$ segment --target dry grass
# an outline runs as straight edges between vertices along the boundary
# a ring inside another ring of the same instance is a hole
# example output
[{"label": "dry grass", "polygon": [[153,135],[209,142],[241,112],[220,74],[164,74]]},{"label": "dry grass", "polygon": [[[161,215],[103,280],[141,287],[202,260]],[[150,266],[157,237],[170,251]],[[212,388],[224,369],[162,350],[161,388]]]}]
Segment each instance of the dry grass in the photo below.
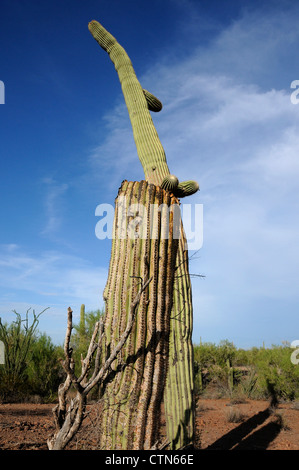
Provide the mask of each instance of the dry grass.
[{"label": "dry grass", "polygon": [[229,407],[226,411],[225,415],[226,417],[227,422],[234,423],[239,423],[243,422],[246,417],[246,415],[238,408],[233,407]]}]

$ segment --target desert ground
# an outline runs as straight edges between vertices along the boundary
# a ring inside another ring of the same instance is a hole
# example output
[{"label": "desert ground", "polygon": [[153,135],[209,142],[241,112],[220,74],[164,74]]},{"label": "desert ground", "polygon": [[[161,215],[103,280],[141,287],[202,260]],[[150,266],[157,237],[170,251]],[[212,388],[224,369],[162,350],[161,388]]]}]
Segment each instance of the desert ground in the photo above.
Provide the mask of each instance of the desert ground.
[{"label": "desert ground", "polygon": [[[247,400],[241,403],[234,403],[227,399],[204,399],[198,398],[196,412],[196,435],[195,448],[203,450],[299,450],[299,407],[292,403],[280,403],[274,408],[266,401],[259,401]],[[53,404],[0,404],[0,450],[47,450],[47,438],[53,434],[54,428],[52,413]],[[73,441],[68,445],[67,450],[97,450],[97,428],[96,416],[91,412],[85,420],[82,428]]]}]

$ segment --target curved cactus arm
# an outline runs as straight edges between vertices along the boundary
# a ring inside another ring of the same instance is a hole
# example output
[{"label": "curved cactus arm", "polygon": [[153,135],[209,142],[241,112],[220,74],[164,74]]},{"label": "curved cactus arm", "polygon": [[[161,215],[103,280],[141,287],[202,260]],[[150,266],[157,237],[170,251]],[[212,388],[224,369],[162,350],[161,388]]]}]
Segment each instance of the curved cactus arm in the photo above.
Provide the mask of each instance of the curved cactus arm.
[{"label": "curved cactus arm", "polygon": [[143,92],[145,96],[147,103],[148,108],[150,111],[157,112],[161,111],[163,106],[162,105],[161,101],[148,91],[144,89],[143,88]]},{"label": "curved cactus arm", "polygon": [[189,196],[199,191],[199,186],[197,182],[195,181],[189,180],[179,183],[177,186],[173,191],[174,195],[179,198],[181,198]]},{"label": "curved cactus arm", "polygon": [[149,111],[159,112],[162,108],[162,103],[152,94],[146,90],[142,89],[136,75],[131,61],[125,50],[109,32],[98,22],[94,20],[88,24],[89,30],[94,38],[99,44],[108,54],[114,65],[118,74],[127,107],[129,114],[138,155],[144,170],[145,178],[149,183],[160,185],[166,190],[171,191],[177,186],[178,190],[176,196],[179,197],[185,197],[194,194],[199,188],[198,183],[189,181],[178,185],[177,179],[171,175],[168,167],[165,153],[154,125]]},{"label": "curved cactus arm", "polygon": [[172,192],[177,198],[181,198],[189,196],[195,193],[199,190],[199,186],[197,182],[195,181],[190,180],[179,183],[179,181],[177,177],[173,175],[167,175],[163,180],[161,184],[161,187],[167,191]]},{"label": "curved cactus arm", "polygon": [[161,102],[158,106],[158,100],[153,95],[148,92],[143,90],[137,78],[130,59],[124,49],[110,33],[98,22],[94,20],[88,24],[89,30],[94,38],[99,44],[108,54],[114,65],[118,74],[133,130],[133,133],[138,155],[144,170],[146,180],[150,183],[159,185],[165,176],[169,174],[169,170],[166,159],[165,153],[152,120],[148,107],[157,109],[162,107]]}]

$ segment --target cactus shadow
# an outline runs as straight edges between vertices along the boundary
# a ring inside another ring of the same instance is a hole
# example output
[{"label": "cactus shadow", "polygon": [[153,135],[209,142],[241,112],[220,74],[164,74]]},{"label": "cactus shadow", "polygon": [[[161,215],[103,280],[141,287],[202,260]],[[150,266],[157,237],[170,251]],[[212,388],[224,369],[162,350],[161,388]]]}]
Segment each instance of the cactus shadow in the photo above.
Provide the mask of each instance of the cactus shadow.
[{"label": "cactus shadow", "polygon": [[[134,366],[136,362],[140,357],[144,357],[144,362],[149,353],[155,353],[158,346],[161,341],[166,342],[168,341],[168,337],[169,333],[165,334],[164,332],[157,331],[153,333],[147,344],[139,348],[135,353],[128,356],[124,362],[120,362],[115,369],[110,371],[103,382],[103,391],[108,383],[113,381],[117,374],[122,373],[125,368]],[[106,356],[109,357],[110,353],[110,345],[108,345],[107,352]],[[166,362],[166,355],[165,360]]]},{"label": "cactus shadow", "polygon": [[282,424],[280,420],[276,419],[265,424],[260,429],[255,429],[267,421],[269,417],[273,414],[273,409],[270,405],[268,408],[258,413],[241,424],[217,440],[205,449],[208,450],[266,450],[271,442],[275,439],[282,429]]}]

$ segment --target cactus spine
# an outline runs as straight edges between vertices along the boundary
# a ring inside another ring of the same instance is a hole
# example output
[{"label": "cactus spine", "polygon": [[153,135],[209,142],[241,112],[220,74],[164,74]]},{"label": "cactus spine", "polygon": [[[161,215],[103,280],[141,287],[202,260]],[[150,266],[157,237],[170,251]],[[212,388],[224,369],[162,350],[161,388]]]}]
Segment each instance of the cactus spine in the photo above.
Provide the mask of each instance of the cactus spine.
[{"label": "cactus spine", "polygon": [[[125,327],[128,309],[137,288],[137,280],[145,277],[149,271],[154,279],[142,297],[138,308],[136,325],[112,372],[103,392],[104,405],[102,446],[107,449],[150,448],[158,437],[158,420],[162,396],[164,392],[167,433],[171,448],[176,449],[192,443],[194,423],[193,392],[192,323],[192,301],[191,286],[188,268],[188,254],[183,227],[180,221],[180,239],[176,240],[171,232],[166,238],[162,235],[168,228],[163,215],[152,224],[154,233],[147,233],[146,239],[136,238],[133,243],[127,236],[128,227],[125,223],[125,238],[119,239],[118,213],[115,217],[111,257],[107,283],[104,293],[106,304],[105,326],[107,351],[111,348]],[[199,189],[196,182],[180,182],[169,171],[164,150],[152,121],[149,110],[159,111],[162,107],[159,101],[141,87],[129,57],[113,36],[96,20],[89,23],[90,32],[103,49],[108,53],[117,71],[128,110],[138,155],[144,170],[146,182],[123,182],[116,203],[116,209],[122,195],[129,201],[149,205],[151,200],[158,207],[165,203],[167,208],[178,204],[177,194],[184,198]],[[169,221],[170,232],[174,229]]]}]

